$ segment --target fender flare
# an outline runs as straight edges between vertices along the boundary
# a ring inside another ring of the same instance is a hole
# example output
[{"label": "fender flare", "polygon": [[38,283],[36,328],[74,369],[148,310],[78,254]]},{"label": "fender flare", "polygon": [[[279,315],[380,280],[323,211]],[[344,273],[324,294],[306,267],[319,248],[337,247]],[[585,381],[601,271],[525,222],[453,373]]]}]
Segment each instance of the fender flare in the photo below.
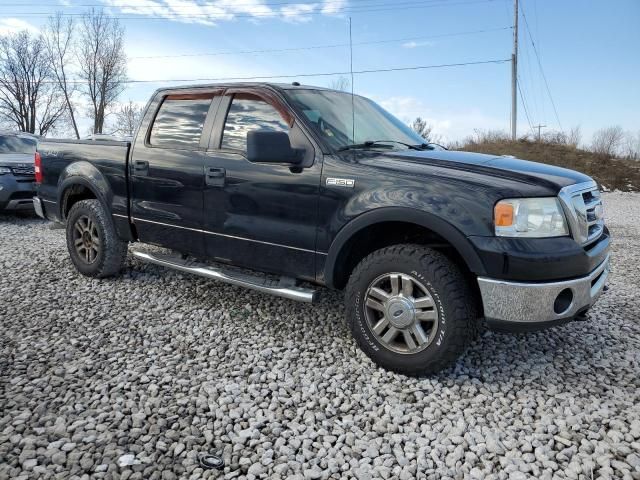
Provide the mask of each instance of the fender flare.
[{"label": "fender flare", "polygon": [[329,249],[325,263],[324,273],[327,286],[334,289],[334,276],[336,269],[336,262],[343,248],[352,237],[362,230],[377,223],[390,222],[400,222],[409,223],[421,226],[439,235],[451,244],[472,272],[482,276],[485,272],[485,268],[478,254],[472,244],[464,234],[450,223],[431,213],[406,207],[383,207],[359,215],[344,226],[335,237]]},{"label": "fender flare", "polygon": [[64,169],[59,178],[58,187],[58,202],[59,218],[64,220],[65,199],[66,193],[70,187],[80,185],[90,190],[93,194],[103,205],[108,210],[113,196],[109,184],[102,173],[93,165],[86,161],[78,161],[70,164]]}]

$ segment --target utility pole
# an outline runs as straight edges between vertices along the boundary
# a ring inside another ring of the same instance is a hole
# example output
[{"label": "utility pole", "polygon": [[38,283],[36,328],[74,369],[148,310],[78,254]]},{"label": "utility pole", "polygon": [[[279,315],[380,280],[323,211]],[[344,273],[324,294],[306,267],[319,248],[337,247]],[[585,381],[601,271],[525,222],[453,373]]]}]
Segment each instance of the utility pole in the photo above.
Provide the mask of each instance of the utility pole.
[{"label": "utility pole", "polygon": [[535,129],[537,128],[538,132],[537,137],[537,141],[540,142],[541,140],[541,128],[545,128],[548,126],[539,124],[540,125],[533,125],[532,128]]},{"label": "utility pole", "polygon": [[517,71],[518,49],[518,21],[519,17],[518,10],[518,0],[514,0],[514,21],[513,50],[511,63],[512,65],[511,92],[511,133],[512,141],[516,141],[517,131]]}]

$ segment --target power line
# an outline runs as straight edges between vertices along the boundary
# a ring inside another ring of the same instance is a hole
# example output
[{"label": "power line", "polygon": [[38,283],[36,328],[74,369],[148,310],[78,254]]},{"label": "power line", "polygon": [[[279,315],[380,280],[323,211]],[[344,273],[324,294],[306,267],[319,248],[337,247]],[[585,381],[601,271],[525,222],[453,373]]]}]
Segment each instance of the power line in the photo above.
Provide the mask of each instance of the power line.
[{"label": "power line", "polygon": [[522,10],[523,19],[525,20],[525,24],[527,32],[535,53],[542,78],[543,78],[548,95],[553,108],[555,117],[557,121],[561,131],[563,130],[559,117],[555,103],[541,62],[539,53],[536,45],[531,34],[530,28],[524,10]]},{"label": "power line", "polygon": [[[131,59],[175,58],[188,57],[213,56],[262,53],[284,52],[334,48],[349,47],[350,43],[340,43],[336,44],[330,44],[310,46],[275,49],[243,50],[234,50],[218,52],[211,52],[187,54],[137,56],[127,57]],[[353,42],[354,46],[378,44],[403,42],[439,38],[451,37],[492,32],[508,30],[514,28],[510,26],[497,28],[471,31],[459,32],[427,36],[409,37],[390,39],[371,41]]]},{"label": "power line", "polygon": [[529,115],[527,105],[524,98],[523,92],[521,87],[521,83],[519,78],[518,76],[517,83],[517,87],[523,106],[528,123],[531,129],[533,130],[533,126]]},{"label": "power line", "polygon": [[[286,14],[280,11],[246,14],[238,14],[231,12],[192,14],[183,14],[169,11],[163,14],[148,15],[144,12],[129,12],[136,16],[107,15],[111,18],[125,20],[195,20],[208,21],[242,18],[286,18]],[[301,17],[313,15],[344,14],[379,12],[397,10],[399,3],[380,4],[380,8],[366,8],[348,7],[331,9],[329,13],[322,10],[317,10],[306,12],[297,12],[296,15]],[[474,0],[473,1],[449,2],[423,4],[425,2],[406,2],[402,9],[417,9],[447,6],[453,6],[499,2],[505,0]],[[9,14],[13,17],[31,18],[52,16],[52,12],[16,12]],[[61,12],[60,15],[64,17],[82,17],[86,13],[67,13]]]},{"label": "power line", "polygon": [[[324,72],[259,76],[222,77],[214,78],[165,79],[143,80],[127,80],[121,83],[135,84],[152,83],[187,82],[212,82],[235,81],[262,80],[266,80],[292,78],[319,77],[345,75],[350,75],[351,71],[338,71],[336,72]],[[356,70],[352,74],[363,74],[421,70],[442,68],[490,64],[499,64],[509,62],[511,59],[496,59],[489,60],[442,64],[412,66]],[[78,79],[71,79],[68,83],[79,84],[85,81]]]},{"label": "power line", "polygon": [[538,104],[538,96],[536,93],[533,71],[531,61],[531,56],[528,48],[524,48],[523,44],[521,50],[523,51],[526,58],[526,69],[522,68],[525,63],[521,63],[521,71],[525,74],[522,76],[518,75],[522,80],[523,91],[526,84],[528,85],[527,89],[529,92],[529,99],[533,98],[532,118],[536,117],[541,120],[542,116]]},{"label": "power line", "polygon": [[[206,3],[193,3],[189,5],[171,6],[166,3],[159,3],[153,6],[177,9],[197,9],[205,7],[230,7],[246,5],[250,7],[293,6],[306,5],[313,6],[317,6],[318,2],[307,3],[300,1],[288,2],[290,1],[266,2],[256,4],[255,0],[241,1],[237,1]],[[67,8],[85,8],[89,7],[102,8],[149,8],[150,6],[146,0],[143,0],[139,3],[119,3],[115,4],[99,3],[93,3],[75,4],[67,6]],[[3,3],[0,7],[17,6],[54,7],[59,7],[62,5],[39,2],[21,2],[17,3]],[[375,2],[388,4],[388,1],[382,0],[358,0],[358,6],[377,6]],[[344,5],[344,0],[326,0],[321,5],[323,8],[328,5]],[[444,0],[424,0],[424,3],[432,3],[441,2]],[[373,3],[370,5],[362,5],[366,3]]]}]

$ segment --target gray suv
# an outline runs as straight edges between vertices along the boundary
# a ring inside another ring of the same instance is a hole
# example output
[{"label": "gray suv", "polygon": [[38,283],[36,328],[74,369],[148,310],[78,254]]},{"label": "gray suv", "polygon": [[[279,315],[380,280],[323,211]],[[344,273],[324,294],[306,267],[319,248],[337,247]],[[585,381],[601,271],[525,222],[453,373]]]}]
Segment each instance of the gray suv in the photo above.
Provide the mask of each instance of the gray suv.
[{"label": "gray suv", "polygon": [[39,137],[25,133],[0,133],[0,211],[33,210],[33,203],[32,199],[35,194],[34,181],[34,157]]}]

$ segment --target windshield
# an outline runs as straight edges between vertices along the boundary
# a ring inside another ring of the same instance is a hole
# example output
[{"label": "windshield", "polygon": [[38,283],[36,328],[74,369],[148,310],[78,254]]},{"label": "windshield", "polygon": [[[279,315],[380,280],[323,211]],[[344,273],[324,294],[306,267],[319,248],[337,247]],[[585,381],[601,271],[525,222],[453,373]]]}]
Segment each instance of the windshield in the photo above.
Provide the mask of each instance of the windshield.
[{"label": "windshield", "polygon": [[398,148],[405,149],[409,147],[401,144],[418,146],[427,142],[409,127],[371,100],[358,96],[353,96],[353,113],[352,109],[352,95],[348,93],[326,90],[287,90],[288,96],[295,107],[305,115],[309,123],[322,138],[332,147],[337,150],[356,144],[364,144],[368,142],[379,142],[384,145],[366,145],[372,147],[381,146],[387,148]]},{"label": "windshield", "polygon": [[37,143],[35,139],[27,138],[23,138],[15,136],[6,136],[0,135],[0,154],[31,154],[35,153]]}]

